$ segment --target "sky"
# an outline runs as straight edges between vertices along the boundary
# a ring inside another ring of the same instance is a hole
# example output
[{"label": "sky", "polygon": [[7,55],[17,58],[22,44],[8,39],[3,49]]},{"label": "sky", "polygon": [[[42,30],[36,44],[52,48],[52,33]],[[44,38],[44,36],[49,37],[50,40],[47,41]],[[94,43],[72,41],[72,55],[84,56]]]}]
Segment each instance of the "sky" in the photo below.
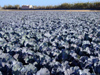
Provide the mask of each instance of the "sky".
[{"label": "sky", "polygon": [[4,7],[2,6],[7,5],[16,5],[17,4],[21,6],[24,5],[32,5],[41,6],[54,5],[59,5],[63,3],[72,3],[85,2],[93,2],[100,1],[100,0],[0,0],[0,6]]}]

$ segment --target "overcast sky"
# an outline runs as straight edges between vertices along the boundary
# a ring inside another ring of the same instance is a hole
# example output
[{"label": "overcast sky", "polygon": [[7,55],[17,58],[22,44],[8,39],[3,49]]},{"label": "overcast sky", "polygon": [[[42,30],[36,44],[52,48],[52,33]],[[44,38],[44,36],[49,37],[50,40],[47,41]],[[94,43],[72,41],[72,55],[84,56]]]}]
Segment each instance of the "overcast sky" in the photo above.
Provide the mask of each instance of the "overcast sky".
[{"label": "overcast sky", "polygon": [[21,6],[22,5],[32,5],[41,6],[54,5],[58,5],[62,3],[72,3],[85,2],[91,2],[100,1],[100,0],[0,0],[0,6],[9,5],[13,5],[17,4]]}]

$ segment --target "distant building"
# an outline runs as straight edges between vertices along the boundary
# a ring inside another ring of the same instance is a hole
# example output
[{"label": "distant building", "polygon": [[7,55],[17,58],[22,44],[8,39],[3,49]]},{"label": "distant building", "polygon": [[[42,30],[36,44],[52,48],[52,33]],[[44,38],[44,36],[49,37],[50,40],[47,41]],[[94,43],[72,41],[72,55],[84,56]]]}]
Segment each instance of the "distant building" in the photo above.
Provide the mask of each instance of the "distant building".
[{"label": "distant building", "polygon": [[32,9],[32,5],[24,5],[20,8],[23,9]]}]

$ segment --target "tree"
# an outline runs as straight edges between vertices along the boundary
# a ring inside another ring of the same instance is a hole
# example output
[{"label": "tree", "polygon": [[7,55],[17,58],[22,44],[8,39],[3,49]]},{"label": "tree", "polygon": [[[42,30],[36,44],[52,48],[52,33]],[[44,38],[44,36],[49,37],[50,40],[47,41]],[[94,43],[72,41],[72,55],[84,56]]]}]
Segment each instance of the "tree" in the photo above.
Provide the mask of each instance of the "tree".
[{"label": "tree", "polygon": [[75,3],[74,6],[75,9],[82,9],[83,7],[83,3]]},{"label": "tree", "polygon": [[95,2],[94,5],[95,10],[96,9],[100,9],[100,2]]},{"label": "tree", "polygon": [[33,6],[33,9],[37,9],[37,6]]},{"label": "tree", "polygon": [[64,4],[59,5],[58,8],[63,9],[70,9],[71,8],[71,4],[66,3],[62,3]]},{"label": "tree", "polygon": [[46,6],[46,9],[53,9],[53,6]]},{"label": "tree", "polygon": [[12,5],[8,5],[7,8],[8,9],[12,9],[14,7]]},{"label": "tree", "polygon": [[7,5],[4,5],[3,9],[6,9],[7,7]]},{"label": "tree", "polygon": [[14,7],[15,9],[19,9],[21,7],[19,5],[15,5]]}]

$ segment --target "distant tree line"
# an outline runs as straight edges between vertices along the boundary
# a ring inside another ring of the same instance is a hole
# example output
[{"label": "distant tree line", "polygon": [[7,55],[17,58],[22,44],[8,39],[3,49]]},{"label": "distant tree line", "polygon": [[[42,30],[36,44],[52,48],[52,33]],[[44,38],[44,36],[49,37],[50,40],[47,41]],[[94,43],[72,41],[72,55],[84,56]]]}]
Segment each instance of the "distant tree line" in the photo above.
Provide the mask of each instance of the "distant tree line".
[{"label": "distant tree line", "polygon": [[[100,10],[100,2],[96,2],[92,3],[89,2],[85,3],[76,3],[74,4],[64,3],[60,5],[52,6],[33,6],[32,10],[33,9],[93,9]],[[2,8],[5,9],[20,9],[22,8],[18,5],[13,5],[15,6],[10,5],[6,5]]]},{"label": "distant tree line", "polygon": [[16,5],[12,6],[13,5],[5,5],[1,8],[6,9],[20,9],[21,8],[20,5]]}]

